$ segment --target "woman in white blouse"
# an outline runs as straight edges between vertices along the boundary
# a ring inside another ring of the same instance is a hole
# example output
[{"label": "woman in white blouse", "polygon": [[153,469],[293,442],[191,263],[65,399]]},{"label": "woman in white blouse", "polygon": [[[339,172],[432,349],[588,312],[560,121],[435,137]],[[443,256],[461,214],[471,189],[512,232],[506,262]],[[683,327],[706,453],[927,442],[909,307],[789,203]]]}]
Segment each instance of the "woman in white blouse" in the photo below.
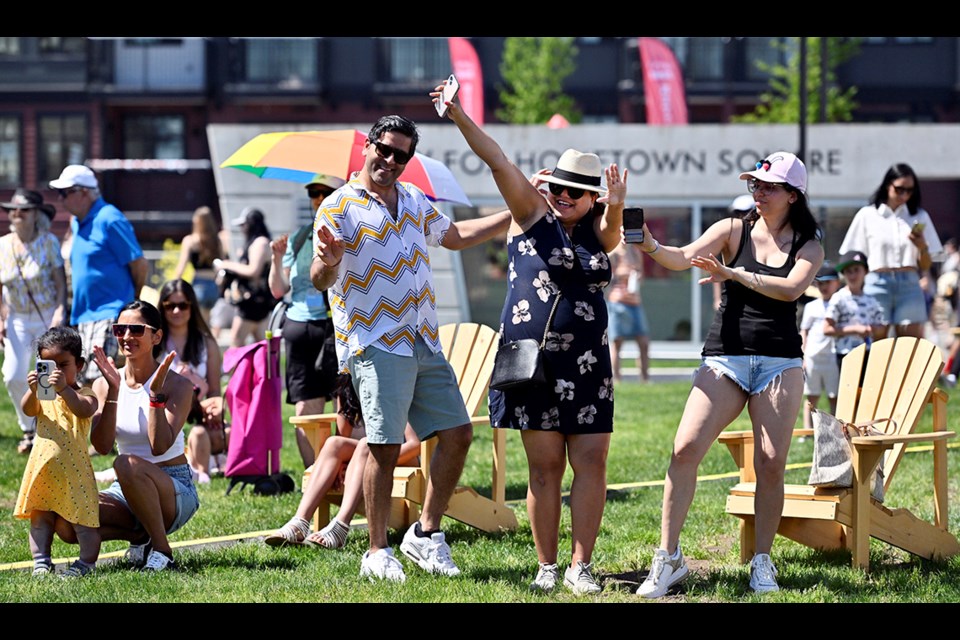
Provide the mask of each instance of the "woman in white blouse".
[{"label": "woman in white blouse", "polygon": [[929,214],[921,206],[920,184],[912,168],[908,164],[899,163],[890,167],[872,198],[872,204],[864,207],[856,214],[839,249],[840,254],[850,251],[860,251],[866,254],[869,265],[864,291],[878,300],[883,308],[887,323],[895,326],[897,335],[922,337],[928,315],[924,295],[919,282],[921,272],[929,269],[933,261],[943,261],[944,251]]}]

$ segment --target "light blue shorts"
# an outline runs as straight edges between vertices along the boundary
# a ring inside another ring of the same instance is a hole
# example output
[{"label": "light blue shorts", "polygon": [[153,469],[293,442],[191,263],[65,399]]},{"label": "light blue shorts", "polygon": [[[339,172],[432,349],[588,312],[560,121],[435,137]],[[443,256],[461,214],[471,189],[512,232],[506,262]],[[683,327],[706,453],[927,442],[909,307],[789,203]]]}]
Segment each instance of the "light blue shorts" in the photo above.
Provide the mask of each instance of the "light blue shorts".
[{"label": "light blue shorts", "polygon": [[895,325],[918,323],[924,323],[929,319],[924,295],[919,283],[919,274],[914,270],[909,271],[885,272],[868,272],[864,281],[864,293],[874,297],[881,306],[888,323]]},{"label": "light blue shorts", "polygon": [[[199,499],[196,488],[193,482],[191,469],[187,463],[182,465],[162,466],[158,467],[169,476],[173,482],[176,495],[176,514],[173,522],[167,530],[166,534],[171,534],[181,528],[195,513],[199,507]],[[115,481],[112,485],[99,494],[112,497],[132,512],[120,486],[119,482]],[[135,522],[135,531],[143,528],[139,520],[133,515]]]},{"label": "light blue shorts", "polygon": [[215,280],[206,278],[195,277],[192,283],[192,285],[200,306],[205,309],[211,309],[214,305],[219,297],[219,291],[217,286]]},{"label": "light blue shorts", "polygon": [[453,370],[441,353],[434,354],[418,334],[415,343],[414,356],[395,355],[372,346],[365,348],[362,354],[348,357],[347,366],[361,405],[368,444],[403,444],[405,427],[408,421],[421,440],[425,440],[440,431],[465,425],[470,422]]},{"label": "light blue shorts", "polygon": [[647,320],[642,305],[629,305],[619,302],[607,302],[609,319],[608,328],[608,339],[612,341],[623,338],[630,339],[648,335],[649,331]]},{"label": "light blue shorts", "polygon": [[729,378],[750,395],[756,395],[762,392],[781,375],[784,371],[795,368],[803,368],[803,358],[788,358],[751,355],[738,355],[736,356],[706,356],[702,358],[703,365],[694,373],[694,377],[705,368],[709,368],[719,377],[723,375]]}]

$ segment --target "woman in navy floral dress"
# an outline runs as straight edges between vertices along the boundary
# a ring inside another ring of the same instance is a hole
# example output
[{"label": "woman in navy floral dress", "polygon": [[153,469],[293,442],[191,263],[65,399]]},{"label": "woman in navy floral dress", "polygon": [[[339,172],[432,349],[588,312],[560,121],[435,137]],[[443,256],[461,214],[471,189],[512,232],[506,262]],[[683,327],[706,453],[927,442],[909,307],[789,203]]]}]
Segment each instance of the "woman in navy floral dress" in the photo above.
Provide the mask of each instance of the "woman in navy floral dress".
[{"label": "woman in navy floral dress", "polygon": [[[561,297],[547,337],[544,356],[548,385],[504,392],[490,391],[490,412],[493,426],[520,429],[529,467],[527,506],[540,566],[532,590],[553,591],[561,578],[557,563],[562,481],[568,459],[575,474],[570,494],[573,545],[571,562],[563,574],[563,583],[576,594],[592,594],[602,589],[592,574],[590,563],[603,512],[606,488],[606,460],[613,424],[612,375],[606,336],[607,314],[601,291],[611,277],[607,251],[612,251],[621,240],[622,211],[626,190],[626,174],[613,165],[604,170],[598,156],[567,149],[553,171],[540,171],[532,183],[505,155],[499,145],[476,125],[453,100],[446,113],[457,125],[472,150],[488,165],[513,217],[508,239],[510,260],[508,293],[501,324],[501,342],[530,337],[540,341],[558,292]],[[600,185],[605,172],[607,190]],[[439,86],[433,97],[439,99]]]}]

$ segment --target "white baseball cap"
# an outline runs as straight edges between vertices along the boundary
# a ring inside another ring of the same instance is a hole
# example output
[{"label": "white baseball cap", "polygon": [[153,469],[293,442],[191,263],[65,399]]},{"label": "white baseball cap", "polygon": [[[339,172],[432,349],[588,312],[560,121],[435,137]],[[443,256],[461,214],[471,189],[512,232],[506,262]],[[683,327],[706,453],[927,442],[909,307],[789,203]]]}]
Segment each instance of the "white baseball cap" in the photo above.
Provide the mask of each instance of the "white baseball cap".
[{"label": "white baseball cap", "polygon": [[96,176],[90,168],[84,165],[69,165],[63,169],[59,178],[49,182],[49,186],[53,189],[66,189],[74,186],[78,186],[88,188],[98,188],[98,182]]},{"label": "white baseball cap", "polygon": [[761,181],[772,183],[785,183],[805,194],[807,183],[807,172],[803,162],[792,153],[785,151],[778,151],[771,154],[766,158],[756,163],[756,170],[739,174],[739,179],[744,180],[755,178]]}]

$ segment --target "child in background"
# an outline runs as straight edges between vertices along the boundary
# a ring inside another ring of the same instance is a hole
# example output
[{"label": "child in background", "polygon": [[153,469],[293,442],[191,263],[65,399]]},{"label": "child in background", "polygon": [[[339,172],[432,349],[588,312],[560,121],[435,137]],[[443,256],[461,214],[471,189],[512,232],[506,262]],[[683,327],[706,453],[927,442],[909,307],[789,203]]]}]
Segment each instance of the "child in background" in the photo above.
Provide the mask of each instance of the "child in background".
[{"label": "child in background", "polygon": [[881,306],[875,298],[863,292],[863,287],[868,268],[866,255],[858,251],[852,251],[842,254],[836,268],[846,281],[846,286],[833,295],[827,309],[824,327],[824,335],[835,338],[835,347],[836,359],[839,367],[843,357],[855,348],[864,343],[870,344],[874,339],[882,339],[887,321]]},{"label": "child in background", "polygon": [[834,350],[834,340],[823,333],[828,304],[840,286],[838,273],[834,267],[828,263],[824,263],[814,280],[821,296],[805,305],[800,326],[804,357],[804,367],[805,377],[804,390],[808,403],[804,405],[803,418],[803,426],[807,429],[812,428],[811,415],[811,407],[817,407],[821,394],[825,394],[828,399],[831,414],[836,414],[836,401],[839,385],[839,369]]},{"label": "child in background", "polygon": [[77,377],[84,364],[80,334],[71,327],[53,327],[37,340],[38,359],[54,361],[56,367],[49,375],[49,381],[59,397],[51,401],[40,401],[37,395],[38,375],[35,369],[27,374],[28,389],[21,402],[24,414],[37,419],[36,437],[24,473],[13,516],[31,520],[29,541],[34,563],[33,576],[42,576],[52,573],[51,548],[57,517],[61,518],[73,525],[80,547],[79,558],[61,576],[66,577],[83,577],[93,570],[100,551],[98,492],[87,450],[92,417],[98,408],[98,402],[92,390],[78,386]]}]

